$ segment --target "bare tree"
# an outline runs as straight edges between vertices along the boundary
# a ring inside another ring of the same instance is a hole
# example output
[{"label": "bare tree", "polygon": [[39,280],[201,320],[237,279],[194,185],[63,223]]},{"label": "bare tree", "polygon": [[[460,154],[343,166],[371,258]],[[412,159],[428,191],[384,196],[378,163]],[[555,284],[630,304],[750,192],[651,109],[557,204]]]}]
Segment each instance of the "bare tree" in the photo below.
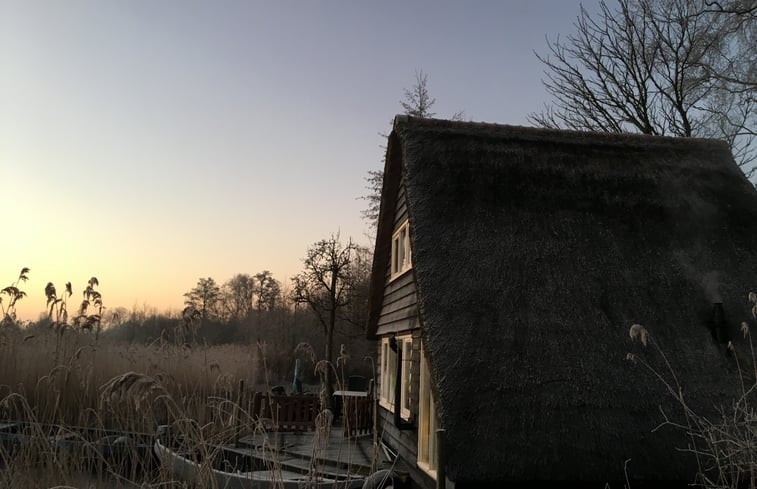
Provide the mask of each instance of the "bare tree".
[{"label": "bare tree", "polygon": [[253,292],[257,298],[256,307],[257,311],[272,311],[277,305],[281,296],[281,284],[275,279],[270,271],[264,270],[254,276]]},{"label": "bare tree", "polygon": [[330,402],[332,391],[333,339],[336,324],[342,310],[352,302],[352,292],[356,284],[356,257],[365,251],[349,239],[346,244],[342,243],[338,233],[310,245],[304,260],[304,270],[292,279],[293,286],[292,298],[295,303],[306,304],[315,315],[322,327],[326,341],[324,358],[327,364],[322,371],[326,390],[326,402]]},{"label": "bare tree", "polygon": [[359,198],[367,201],[367,207],[361,211],[362,218],[367,221],[374,230],[377,226],[380,209],[382,188],[383,186],[383,170],[369,170],[367,176],[365,177],[367,194]]},{"label": "bare tree", "polygon": [[107,328],[117,328],[121,326],[128,320],[129,316],[129,310],[121,306],[109,309],[104,315],[103,320],[104,326]]},{"label": "bare tree", "polygon": [[732,14],[738,16],[744,20],[750,20],[754,21],[757,16],[757,4],[752,0],[724,0],[720,1],[714,0],[704,0],[706,8],[705,10],[710,12]]},{"label": "bare tree", "polygon": [[266,270],[252,276],[245,273],[236,274],[222,286],[222,297],[223,307],[229,319],[240,321],[249,318],[253,310],[259,312],[273,310],[278,304],[281,294],[281,286],[270,271]]},{"label": "bare tree", "polygon": [[217,315],[217,309],[221,296],[221,291],[213,278],[200,278],[196,286],[188,292],[184,294],[185,300],[185,305],[193,308],[200,312],[202,320]]},{"label": "bare tree", "polygon": [[365,339],[365,325],[367,320],[368,304],[368,297],[373,256],[370,249],[363,247],[357,247],[354,251],[350,276],[351,285],[349,290],[350,298],[347,305],[340,312],[338,316],[343,326],[339,328],[340,334],[352,339]]},{"label": "bare tree", "polygon": [[399,101],[404,110],[405,114],[415,117],[428,118],[434,117],[435,113],[431,112],[431,108],[437,99],[430,97],[428,90],[428,76],[421,70],[415,72],[415,84],[409,89],[404,89],[404,100]]},{"label": "bare tree", "polygon": [[[711,58],[703,66],[714,80],[718,88],[707,110],[714,115],[715,120],[726,129],[719,131],[730,144],[737,160],[746,164],[742,167],[749,176],[755,171],[754,166],[747,167],[746,162],[754,161],[757,151],[752,144],[757,134],[757,47],[757,3],[753,0],[726,0],[720,1],[704,0],[704,8],[698,15],[716,19],[724,42],[720,45],[721,49],[715,50],[710,54]],[[718,131],[712,131],[715,137],[719,137]]]},{"label": "bare tree", "polygon": [[549,127],[608,132],[637,132],[654,135],[670,135],[684,137],[715,137],[728,141],[736,160],[748,175],[753,171],[755,118],[755,35],[754,8],[738,9],[743,0],[728,2],[729,9],[715,7],[709,0],[617,0],[617,9],[612,9],[602,0],[597,16],[592,16],[582,7],[576,23],[576,34],[548,43],[549,55],[536,55],[546,66],[544,85],[555,101],[543,111],[529,116],[532,122]]},{"label": "bare tree", "polygon": [[[421,70],[416,70],[415,75],[415,84],[409,89],[404,89],[404,98],[399,102],[403,109],[405,115],[422,118],[432,118],[437,114],[430,111],[437,99],[430,97],[428,87],[428,75]],[[369,222],[371,228],[376,229],[380,208],[381,195],[383,183],[383,170],[369,170],[365,179],[366,183],[365,188],[368,193],[360,198],[367,201],[367,207],[361,213],[362,218]],[[459,110],[452,115],[451,119],[461,121],[465,119],[466,115],[464,110]],[[383,138],[388,135],[379,133]]]},{"label": "bare tree", "polygon": [[239,273],[235,275],[225,283],[222,289],[222,298],[225,309],[229,318],[233,320],[240,321],[248,318],[252,309],[255,281],[255,279],[248,274]]}]

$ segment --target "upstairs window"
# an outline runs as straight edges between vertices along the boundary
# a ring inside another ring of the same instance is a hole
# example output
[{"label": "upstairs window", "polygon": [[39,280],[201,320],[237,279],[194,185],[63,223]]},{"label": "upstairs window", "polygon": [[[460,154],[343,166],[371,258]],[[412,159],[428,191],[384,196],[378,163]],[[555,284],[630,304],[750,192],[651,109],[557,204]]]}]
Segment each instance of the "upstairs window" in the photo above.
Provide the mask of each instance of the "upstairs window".
[{"label": "upstairs window", "polygon": [[392,280],[411,268],[412,264],[409,233],[409,224],[406,219],[403,224],[394,232],[392,239],[391,274]]}]

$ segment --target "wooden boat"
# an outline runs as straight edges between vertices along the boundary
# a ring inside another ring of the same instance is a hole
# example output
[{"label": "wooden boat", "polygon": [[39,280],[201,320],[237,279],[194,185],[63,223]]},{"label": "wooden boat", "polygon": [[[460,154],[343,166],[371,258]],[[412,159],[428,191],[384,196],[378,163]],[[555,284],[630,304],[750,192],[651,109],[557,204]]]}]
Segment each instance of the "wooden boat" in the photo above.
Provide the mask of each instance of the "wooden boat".
[{"label": "wooden boat", "polygon": [[[176,478],[188,482],[206,481],[211,477],[216,487],[226,489],[267,489],[272,487],[288,489],[299,489],[304,488],[323,489],[327,488],[352,489],[361,488],[370,472],[370,462],[365,457],[355,456],[353,460],[344,443],[331,452],[327,450],[315,459],[311,458],[313,437],[302,433],[270,433],[271,439],[261,439],[270,436],[264,433],[240,439],[239,446],[208,447],[204,451],[186,447],[180,437],[172,436],[166,427],[161,427],[155,440],[154,451],[163,466]],[[337,451],[341,456],[333,457]],[[365,439],[361,446],[366,446]]]}]

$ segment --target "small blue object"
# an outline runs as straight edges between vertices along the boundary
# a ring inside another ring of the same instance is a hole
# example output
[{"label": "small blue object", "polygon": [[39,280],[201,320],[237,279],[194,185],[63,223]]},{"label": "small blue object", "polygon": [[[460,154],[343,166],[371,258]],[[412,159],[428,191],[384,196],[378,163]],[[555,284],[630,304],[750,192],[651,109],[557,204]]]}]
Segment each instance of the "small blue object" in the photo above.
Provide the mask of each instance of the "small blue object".
[{"label": "small blue object", "polygon": [[301,361],[298,357],[295,362],[294,379],[293,377],[292,392],[298,394],[302,393],[302,386],[300,378],[301,366]]}]

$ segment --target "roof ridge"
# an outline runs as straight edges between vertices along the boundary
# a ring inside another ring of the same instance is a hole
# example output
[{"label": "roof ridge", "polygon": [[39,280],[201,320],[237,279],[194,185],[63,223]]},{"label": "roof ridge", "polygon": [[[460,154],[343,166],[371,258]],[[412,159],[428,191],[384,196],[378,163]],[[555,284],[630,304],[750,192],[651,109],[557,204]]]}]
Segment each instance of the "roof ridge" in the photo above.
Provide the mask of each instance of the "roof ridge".
[{"label": "roof ridge", "polygon": [[718,139],[687,137],[664,136],[635,133],[617,133],[582,131],[567,129],[558,129],[484,122],[446,120],[442,119],[413,117],[405,114],[400,114],[395,116],[393,127],[395,131],[401,132],[405,128],[413,129],[417,128],[444,131],[459,131],[463,133],[474,132],[479,136],[487,134],[495,137],[531,141],[546,141],[563,144],[580,145],[639,146],[683,146],[705,148],[713,150],[726,151],[730,154],[730,148],[726,142]]}]

